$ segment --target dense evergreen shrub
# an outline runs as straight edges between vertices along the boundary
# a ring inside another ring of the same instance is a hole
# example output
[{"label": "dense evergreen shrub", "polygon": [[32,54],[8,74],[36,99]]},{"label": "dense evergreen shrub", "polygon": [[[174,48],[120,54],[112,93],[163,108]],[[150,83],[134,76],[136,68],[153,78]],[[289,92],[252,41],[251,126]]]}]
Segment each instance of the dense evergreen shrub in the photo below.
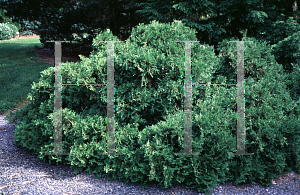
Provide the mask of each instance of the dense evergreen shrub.
[{"label": "dense evergreen shrub", "polygon": [[[270,179],[274,177],[288,171],[292,168],[294,171],[299,172],[299,132],[300,128],[299,111],[299,106],[295,107],[296,103],[290,96],[286,81],[288,76],[284,71],[282,65],[277,63],[271,52],[271,47],[264,42],[257,42],[254,38],[250,38],[255,42],[251,43],[245,42],[244,50],[245,84],[245,109],[246,143],[250,143],[246,147],[249,152],[254,152],[254,156],[236,156],[230,166],[231,175],[227,177],[233,180],[235,184],[255,181],[266,185],[270,185]],[[214,75],[214,77],[222,75],[228,79],[229,83],[236,82],[237,54],[236,43],[228,43],[228,39],[220,44],[220,66]]]},{"label": "dense evergreen shrub", "polygon": [[[87,44],[91,44],[93,39],[101,30],[97,28],[93,28],[82,22],[83,23],[79,22],[87,19],[81,15],[74,15],[71,10],[67,9],[62,10],[58,11],[57,8],[49,7],[45,8],[45,14],[43,14],[39,20],[39,22],[35,21],[34,23],[35,27],[35,33],[40,35],[40,40],[44,47],[54,49],[54,44],[46,41],[55,40],[66,41],[70,41],[69,43],[65,42],[62,42],[62,48],[72,47],[72,45],[76,44],[76,46],[81,46]],[[76,23],[73,22],[76,21]]]},{"label": "dense evergreen shrub", "polygon": [[[42,72],[39,83],[33,83],[32,90],[28,95],[31,104],[25,105],[14,117],[10,114],[9,122],[16,122],[15,135],[15,144],[24,146],[33,154],[37,154],[40,160],[73,166],[75,174],[84,170],[89,173],[93,172],[101,178],[104,171],[109,174],[109,178],[146,184],[154,182],[166,187],[181,183],[204,193],[229,178],[236,183],[245,181],[244,175],[250,175],[249,181],[258,180],[262,183],[285,170],[289,166],[294,166],[299,171],[296,163],[299,158],[299,111],[299,106],[290,111],[293,104],[284,82],[285,77],[281,73],[282,67],[276,63],[269,48],[260,43],[245,45],[246,115],[246,152],[254,152],[254,156],[229,156],[227,152],[236,152],[236,87],[206,86],[193,86],[192,105],[193,110],[192,115],[192,153],[201,153],[201,156],[179,156],[174,153],[184,153],[184,105],[185,43],[176,41],[196,40],[195,31],[185,26],[179,21],[175,21],[171,24],[161,24],[153,20],[149,25],[141,24],[132,30],[132,34],[126,42],[114,44],[115,90],[115,151],[125,155],[117,156],[102,156],[98,153],[106,153],[106,113],[102,112],[107,103],[106,87],[88,86],[66,86],[62,88],[62,97],[63,153],[70,153],[70,156],[48,156],[44,153],[52,153],[54,146],[53,136],[54,85],[53,66]],[[236,47],[234,43],[227,44],[224,40],[219,58],[214,55],[214,49],[208,46],[202,47],[199,42],[191,43],[192,67],[192,83],[209,83],[213,81],[220,83],[228,83],[234,80],[234,70],[236,70]],[[62,83],[107,83],[107,42],[98,42],[118,40],[109,30],[98,35],[93,41],[93,48],[97,49],[88,58],[81,56],[82,62],[62,63]],[[227,66],[231,66],[233,73],[224,75],[219,74]],[[14,120],[21,119],[19,123]],[[293,144],[293,148],[289,144]]]},{"label": "dense evergreen shrub", "polygon": [[13,38],[17,35],[18,29],[15,25],[8,23],[0,23],[0,40],[8,39]]},{"label": "dense evergreen shrub", "polygon": [[293,18],[295,17],[286,17],[285,19],[281,18],[284,16],[283,14],[279,15],[276,12],[272,11],[271,12],[267,14],[268,20],[264,23],[263,28],[262,28],[258,26],[255,28],[261,28],[260,33],[254,32],[256,33],[252,35],[258,40],[261,40],[266,41],[268,45],[269,44],[271,45],[276,44],[280,41],[290,36],[299,31],[300,31],[300,25],[298,21]]},{"label": "dense evergreen shrub", "polygon": [[287,81],[291,95],[292,99],[297,101],[298,99],[299,101],[300,93],[299,83],[300,81],[300,70],[299,72],[300,66],[300,31],[296,33],[295,33],[274,45],[271,47],[273,48],[272,52],[274,55],[277,62],[283,65],[284,70],[289,76],[288,81]]},{"label": "dense evergreen shrub", "polygon": [[293,66],[299,66],[300,62],[300,42],[299,44],[300,36],[300,31],[295,33],[291,35],[280,41],[276,44],[272,46],[272,54],[274,55],[277,62],[283,65],[284,69],[285,70],[290,73],[293,71]]}]

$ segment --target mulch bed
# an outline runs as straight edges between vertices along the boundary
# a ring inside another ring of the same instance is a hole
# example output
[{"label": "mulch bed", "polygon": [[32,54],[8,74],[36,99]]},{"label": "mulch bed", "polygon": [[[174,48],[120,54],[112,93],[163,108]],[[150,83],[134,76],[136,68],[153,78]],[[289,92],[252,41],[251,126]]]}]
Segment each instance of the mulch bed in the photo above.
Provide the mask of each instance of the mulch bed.
[{"label": "mulch bed", "polygon": [[[79,55],[82,55],[86,57],[89,57],[91,50],[92,52],[91,45],[85,44],[85,45],[77,47],[62,48],[62,55],[61,62],[65,63],[66,62],[76,62],[81,61]],[[39,48],[35,48],[35,50],[37,54],[41,59],[40,61],[43,61],[51,64],[54,65],[54,49],[47,48],[41,47],[37,47]],[[35,34],[33,35],[21,35],[10,39],[0,40],[0,42],[2,41],[11,40],[22,39],[40,37],[40,36]]]}]

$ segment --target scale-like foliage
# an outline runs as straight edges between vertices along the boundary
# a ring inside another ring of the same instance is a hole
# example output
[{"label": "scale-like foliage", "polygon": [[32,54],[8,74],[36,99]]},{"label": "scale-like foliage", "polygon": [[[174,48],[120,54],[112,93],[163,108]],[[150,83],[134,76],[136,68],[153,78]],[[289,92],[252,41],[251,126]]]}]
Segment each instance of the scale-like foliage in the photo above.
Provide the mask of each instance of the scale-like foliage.
[{"label": "scale-like foliage", "polygon": [[299,44],[300,36],[300,32],[295,33],[276,44],[272,46],[273,48],[272,53],[274,54],[275,58],[278,63],[282,64],[284,69],[289,76],[287,83],[289,87],[290,93],[293,100],[299,100],[300,94],[299,81],[300,83],[300,42]]},{"label": "scale-like foliage", "polygon": [[[256,41],[252,44],[245,44],[246,112],[246,152],[254,152],[254,156],[244,156],[230,157],[227,152],[235,152],[236,128],[236,87],[208,86],[192,86],[192,153],[202,153],[198,156],[179,156],[174,153],[184,153],[184,108],[185,42],[175,42],[196,40],[195,31],[184,25],[179,21],[175,21],[171,24],[163,24],[153,21],[148,25],[140,24],[137,28],[133,28],[132,34],[125,43],[114,42],[115,92],[115,151],[125,155],[117,156],[100,156],[106,151],[105,134],[106,127],[105,114],[101,112],[107,103],[106,86],[65,86],[62,90],[62,114],[63,134],[62,139],[63,153],[70,153],[70,156],[46,156],[45,153],[52,153],[54,146],[54,122],[54,85],[53,68],[45,69],[38,84],[33,83],[32,90],[28,97],[31,102],[20,111],[16,111],[16,119],[22,119],[20,123],[16,123],[15,136],[15,145],[22,145],[38,156],[41,160],[73,166],[76,174],[83,170],[89,173],[94,172],[100,177],[104,171],[112,178],[128,182],[141,182],[145,184],[156,182],[165,187],[180,183],[204,193],[229,178],[238,183],[245,180],[242,175],[250,174],[248,181],[260,180],[262,183],[291,166],[297,167],[299,141],[299,107],[292,108],[293,104],[285,85],[281,67],[275,60],[267,46]],[[235,44],[223,41],[220,59],[215,56],[214,49],[198,42],[191,43],[192,77],[193,84],[200,83],[210,83],[212,79],[220,83],[228,83],[234,81],[237,60]],[[98,41],[118,41],[109,30],[97,35],[93,42],[93,47],[97,49],[87,58],[81,56],[82,62],[62,64],[62,83],[107,83],[107,43]],[[227,66],[231,66],[232,73],[218,75]],[[286,144],[293,144],[293,148]]]},{"label": "scale-like foliage", "polygon": [[[283,173],[288,171],[292,166],[294,171],[299,171],[299,140],[300,129],[299,122],[299,106],[294,107],[296,103],[290,96],[286,81],[288,76],[284,71],[282,65],[277,63],[271,52],[271,47],[264,42],[259,42],[252,38],[248,39],[244,38],[244,42],[252,39],[253,43],[245,42],[244,51],[245,83],[245,109],[246,141],[246,147],[248,152],[253,152],[254,156],[237,156],[232,162],[230,170],[230,177],[237,184],[245,182],[259,181],[263,184],[270,184],[270,179]],[[219,75],[225,76],[231,83],[236,81],[237,71],[237,50],[236,43],[226,41],[221,42],[220,51],[220,67],[214,76]]]}]

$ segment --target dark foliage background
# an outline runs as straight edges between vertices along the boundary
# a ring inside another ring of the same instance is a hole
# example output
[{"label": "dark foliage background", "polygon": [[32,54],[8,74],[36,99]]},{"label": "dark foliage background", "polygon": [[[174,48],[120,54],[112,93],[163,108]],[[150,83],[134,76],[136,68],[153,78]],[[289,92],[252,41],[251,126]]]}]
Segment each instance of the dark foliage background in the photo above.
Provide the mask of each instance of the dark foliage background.
[{"label": "dark foliage background", "polygon": [[[147,180],[148,173],[159,182],[165,181],[169,185],[176,182],[166,176],[176,175],[176,181],[185,182],[186,186],[196,186],[201,190],[211,187],[226,177],[238,184],[255,181],[268,185],[271,179],[291,169],[299,173],[299,113],[300,91],[299,87],[300,77],[299,11],[295,0],[253,0],[247,1],[225,0],[203,0],[197,1],[187,0],[163,1],[147,0],[84,0],[80,1],[70,0],[39,1],[35,0],[6,1],[1,0],[0,21],[18,22],[23,27],[23,20],[32,21],[36,33],[40,35],[42,44],[53,49],[54,44],[44,42],[48,40],[68,40],[72,43],[62,43],[63,48],[94,44],[98,52],[81,63],[69,64],[68,72],[76,71],[71,66],[77,66],[76,73],[81,80],[88,74],[101,83],[105,82],[105,67],[97,72],[97,62],[104,66],[106,43],[98,44],[92,40],[105,40],[118,37],[122,42],[129,38],[137,43],[130,46],[131,51],[139,50],[145,42],[155,48],[167,46],[159,44],[155,41],[168,36],[166,29],[155,34],[145,26],[147,34],[142,36],[143,30],[131,36],[132,29],[141,23],[148,24],[154,20],[165,24],[178,20],[195,31],[195,36],[185,36],[199,40],[201,44],[213,46],[214,50],[205,54],[211,54],[215,70],[207,77],[214,83],[235,83],[237,59],[236,44],[229,44],[228,40],[244,40],[251,37],[256,44],[245,44],[245,95],[247,147],[248,152],[255,152],[254,156],[237,156],[227,164],[215,163],[228,160],[223,158],[224,148],[232,146],[232,138],[235,134],[234,124],[236,119],[230,115],[236,111],[235,91],[231,88],[206,86],[205,89],[193,88],[199,96],[193,106],[200,110],[193,125],[195,132],[207,132],[206,136],[197,134],[193,147],[198,151],[209,151],[209,148],[214,148],[213,152],[206,153],[205,159],[185,157],[173,159],[170,152],[182,150],[182,130],[175,125],[181,122],[183,106],[179,99],[182,94],[182,68],[166,82],[167,87],[178,88],[178,94],[165,93],[166,97],[160,98],[165,103],[149,106],[147,102],[148,92],[154,88],[143,91],[139,88],[140,97],[119,96],[118,102],[125,104],[115,108],[122,113],[118,118],[121,130],[115,133],[120,145],[122,139],[129,147],[121,151],[135,156],[124,157],[122,163],[115,156],[105,161],[93,152],[99,151],[98,145],[90,140],[99,135],[92,131],[94,122],[104,137],[103,118],[93,117],[98,108],[90,106],[89,114],[79,115],[84,112],[78,108],[89,98],[95,98],[97,93],[85,88],[77,89],[69,87],[63,97],[69,96],[64,104],[67,121],[64,127],[70,130],[67,135],[64,143],[69,147],[73,146],[75,156],[70,157],[77,167],[86,161],[89,173],[93,168],[100,174],[108,163],[113,178],[120,178],[134,182],[140,180]],[[47,91],[40,82],[30,96],[34,102],[17,115],[23,118],[24,123],[17,127],[19,135],[15,142],[26,144],[31,150],[41,150],[26,137],[30,133],[35,139],[44,137],[36,141],[40,146],[44,146],[43,151],[49,151],[53,149],[52,141],[49,137],[54,134],[50,130],[53,126],[48,116],[53,110],[53,70],[49,69],[43,73],[48,76],[43,82],[47,83]],[[116,71],[124,76],[115,82],[120,86],[118,93],[137,88],[134,84],[146,79],[148,83],[157,84],[154,78],[150,79],[149,66],[158,62],[149,57],[150,64],[142,60],[149,50],[143,47],[142,58],[134,59],[143,64],[146,72],[142,73],[129,64],[130,69],[121,68]],[[168,113],[169,120],[160,123],[163,105],[169,105],[166,100],[171,97],[178,107],[175,113]],[[115,46],[116,52],[121,50],[116,57],[124,62],[115,67],[122,67],[129,58],[121,46]],[[52,156],[49,161],[61,161],[62,157]],[[105,105],[105,89],[97,101],[103,100]],[[207,56],[202,54],[194,58],[194,63],[202,61],[196,59]],[[139,171],[129,171],[137,161],[135,167],[139,167]],[[160,153],[151,153],[162,148],[167,149]],[[117,176],[121,170],[131,173]],[[142,162],[143,155],[147,156],[149,162]],[[209,106],[214,102],[219,107],[214,109]],[[227,117],[222,127],[221,117]],[[176,63],[169,65],[169,70],[174,68]],[[169,143],[173,141],[174,148],[169,148]],[[181,49],[177,44],[172,43],[171,46]],[[143,100],[143,106],[134,102]],[[35,115],[39,115],[39,120],[34,122]],[[166,137],[165,143],[157,143]],[[156,175],[153,162],[158,170]],[[140,127],[134,127],[135,123],[139,123]],[[41,132],[39,128],[44,128],[46,132]],[[156,75],[158,80],[163,74]],[[100,35],[107,28],[111,29]],[[82,137],[81,130],[87,137]],[[195,145],[206,142],[203,146]],[[186,179],[191,176],[196,180]],[[135,151],[140,143],[141,148]],[[81,122],[88,126],[80,126]],[[204,178],[209,176],[210,182]],[[183,62],[178,59],[178,65]],[[92,51],[93,47],[87,47]],[[176,78],[179,83],[175,84]],[[92,162],[101,163],[96,165]]]}]

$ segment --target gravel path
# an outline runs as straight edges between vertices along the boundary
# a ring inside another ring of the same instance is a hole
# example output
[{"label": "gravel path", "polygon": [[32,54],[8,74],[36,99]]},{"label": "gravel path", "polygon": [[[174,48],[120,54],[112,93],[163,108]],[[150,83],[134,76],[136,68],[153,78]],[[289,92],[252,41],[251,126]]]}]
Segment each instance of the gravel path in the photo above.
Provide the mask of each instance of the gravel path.
[{"label": "gravel path", "polygon": [[[108,181],[106,173],[104,178],[97,178],[93,172],[90,176],[84,172],[77,175],[73,174],[73,170],[69,167],[61,165],[51,165],[47,163],[42,163],[38,161],[36,156],[25,153],[25,148],[15,146],[13,142],[14,136],[14,124],[5,124],[4,115],[0,116],[0,193],[19,195],[22,194],[55,194],[60,195],[64,194],[68,195],[73,194],[113,194],[117,195],[126,194],[134,194],[138,195],[147,194],[151,194],[156,195],[160,194],[173,195],[198,195],[203,194],[191,189],[187,189],[181,185],[177,185],[167,189],[164,189],[157,185],[153,185],[144,189],[137,184],[128,184],[117,181]],[[247,184],[238,186],[234,186],[231,181],[224,184],[219,184],[216,188],[211,190],[211,194],[265,194],[293,195],[300,194],[300,177],[293,172],[273,180],[273,185],[269,187],[265,187],[260,185]]]}]

